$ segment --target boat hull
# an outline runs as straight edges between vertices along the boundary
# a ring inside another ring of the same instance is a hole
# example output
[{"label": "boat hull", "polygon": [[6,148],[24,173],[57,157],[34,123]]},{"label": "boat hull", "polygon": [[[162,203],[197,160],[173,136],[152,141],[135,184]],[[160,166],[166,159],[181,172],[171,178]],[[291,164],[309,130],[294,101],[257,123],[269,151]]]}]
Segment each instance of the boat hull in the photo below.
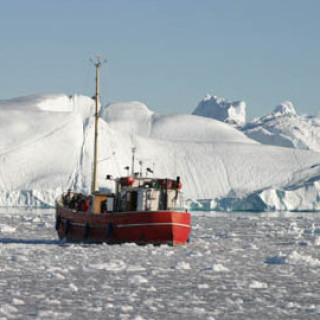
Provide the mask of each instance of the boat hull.
[{"label": "boat hull", "polygon": [[141,244],[160,244],[179,245],[184,244],[188,241],[191,229],[191,219],[190,214],[186,212],[168,211],[155,211],[111,212],[99,214],[94,214],[90,212],[79,212],[63,206],[57,203],[56,208],[56,229],[60,239],[65,239],[72,242],[100,243],[104,242],[112,244],[131,242]]}]

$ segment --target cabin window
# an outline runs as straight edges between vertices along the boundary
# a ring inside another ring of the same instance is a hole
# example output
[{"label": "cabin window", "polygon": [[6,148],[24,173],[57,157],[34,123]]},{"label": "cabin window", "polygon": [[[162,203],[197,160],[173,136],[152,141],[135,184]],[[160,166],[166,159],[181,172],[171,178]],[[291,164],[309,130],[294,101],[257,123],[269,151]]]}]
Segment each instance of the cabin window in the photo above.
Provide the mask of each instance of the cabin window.
[{"label": "cabin window", "polygon": [[107,211],[109,212],[113,212],[114,210],[114,198],[112,197],[108,197],[107,200]]}]

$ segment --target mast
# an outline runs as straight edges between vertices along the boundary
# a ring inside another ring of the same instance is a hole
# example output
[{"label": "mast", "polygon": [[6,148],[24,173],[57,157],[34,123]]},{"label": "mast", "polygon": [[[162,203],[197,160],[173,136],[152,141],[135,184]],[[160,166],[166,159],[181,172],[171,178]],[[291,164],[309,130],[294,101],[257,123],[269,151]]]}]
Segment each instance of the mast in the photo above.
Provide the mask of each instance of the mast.
[{"label": "mast", "polygon": [[135,154],[136,148],[134,147],[132,147],[132,162],[131,171],[131,175],[134,176],[134,170],[135,158]]},{"label": "mast", "polygon": [[100,85],[99,81],[100,75],[100,68],[102,64],[103,63],[107,60],[103,60],[101,56],[97,56],[95,61],[94,62],[91,58],[91,61],[94,65],[96,69],[96,84],[95,105],[95,117],[94,138],[94,144],[93,165],[92,182],[91,189],[91,193],[97,192],[98,190],[97,166],[98,150],[98,121],[99,117],[100,99]]}]

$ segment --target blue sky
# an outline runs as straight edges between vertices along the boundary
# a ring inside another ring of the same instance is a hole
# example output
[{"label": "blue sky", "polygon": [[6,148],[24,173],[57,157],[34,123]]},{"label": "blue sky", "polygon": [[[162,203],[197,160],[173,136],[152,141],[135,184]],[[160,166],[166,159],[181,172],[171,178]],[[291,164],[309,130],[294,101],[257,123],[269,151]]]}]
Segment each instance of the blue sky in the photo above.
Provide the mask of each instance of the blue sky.
[{"label": "blue sky", "polygon": [[320,0],[76,0],[0,0],[0,99],[32,94],[57,93],[94,95],[94,70],[88,59],[97,54],[103,55],[109,60],[102,73],[102,102],[138,100],[144,102],[154,111],[165,113],[190,113],[206,93],[222,96],[229,100],[246,100],[248,118],[264,115],[269,112],[279,103],[285,100],[293,101],[299,113],[317,113],[320,109],[319,85],[320,69],[320,17]]}]

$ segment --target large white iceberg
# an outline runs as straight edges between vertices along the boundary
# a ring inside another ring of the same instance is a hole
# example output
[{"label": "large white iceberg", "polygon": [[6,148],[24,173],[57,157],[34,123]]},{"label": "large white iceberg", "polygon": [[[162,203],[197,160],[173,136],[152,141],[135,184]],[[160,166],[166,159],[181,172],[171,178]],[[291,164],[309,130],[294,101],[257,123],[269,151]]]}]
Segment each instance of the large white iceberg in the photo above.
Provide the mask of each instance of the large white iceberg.
[{"label": "large white iceberg", "polygon": [[[266,194],[271,188],[285,190],[289,196],[289,188],[306,188],[314,182],[313,196],[307,191],[300,206],[295,197],[287,196],[286,201],[293,206],[280,207],[271,199],[265,210],[278,209],[299,210],[308,207],[318,211],[319,199],[316,194],[320,160],[320,153],[309,151],[263,145],[247,137],[244,133],[229,125],[218,120],[192,115],[165,115],[154,113],[144,104],[137,102],[111,104],[101,108],[99,136],[99,185],[101,189],[114,189],[114,184],[104,178],[107,173],[117,176],[126,174],[125,166],[132,164],[130,151],[133,146],[137,148],[136,159],[142,161],[142,170],[145,172],[147,166],[155,167],[155,176],[181,177],[185,199],[192,203],[210,201],[210,208],[225,210],[237,209],[237,206],[223,205],[223,201],[240,201],[257,194]],[[84,96],[74,96],[56,95],[54,96],[35,96],[0,102],[0,201],[0,205],[53,205],[56,196],[69,188],[84,192],[90,192],[94,123],[93,118],[94,100]],[[263,207],[254,203],[246,209],[259,210]]]}]

